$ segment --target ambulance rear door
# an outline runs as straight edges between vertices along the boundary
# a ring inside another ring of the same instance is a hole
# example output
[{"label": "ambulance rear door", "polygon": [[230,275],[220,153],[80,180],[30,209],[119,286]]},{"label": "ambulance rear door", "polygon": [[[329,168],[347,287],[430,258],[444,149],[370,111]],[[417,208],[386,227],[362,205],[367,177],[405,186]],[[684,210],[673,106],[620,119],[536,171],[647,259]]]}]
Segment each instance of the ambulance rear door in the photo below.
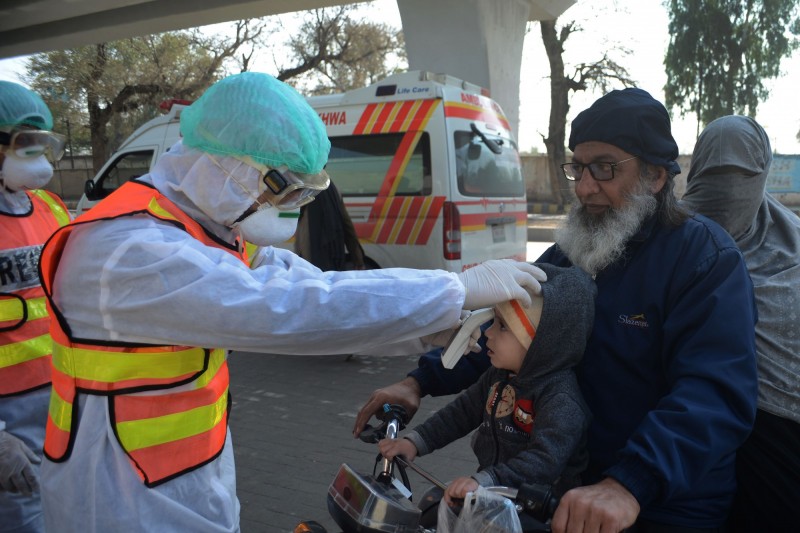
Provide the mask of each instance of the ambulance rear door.
[{"label": "ambulance rear door", "polygon": [[[460,258],[463,270],[488,259],[510,258],[524,261],[526,257],[527,235],[527,206],[526,191],[518,149],[507,120],[499,106],[488,97],[448,87],[444,104],[448,134],[452,147],[449,153],[452,180],[449,202],[445,206],[445,218],[458,219],[460,223]],[[452,247],[455,256],[459,248],[455,243]]]}]

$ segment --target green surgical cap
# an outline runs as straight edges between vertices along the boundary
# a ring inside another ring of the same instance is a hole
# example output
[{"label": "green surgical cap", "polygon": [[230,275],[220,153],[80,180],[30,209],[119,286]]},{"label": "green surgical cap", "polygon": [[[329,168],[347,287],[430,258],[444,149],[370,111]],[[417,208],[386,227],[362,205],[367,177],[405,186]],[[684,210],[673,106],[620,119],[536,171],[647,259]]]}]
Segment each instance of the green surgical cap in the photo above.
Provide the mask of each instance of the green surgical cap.
[{"label": "green surgical cap", "polygon": [[245,72],[224,78],[213,85],[196,101],[181,113],[181,131],[184,145],[212,154],[227,156],[248,156],[259,163],[274,167],[285,165],[294,172],[312,174],[320,172],[326,164],[331,146],[323,123],[315,111],[298,92],[288,85],[267,74],[254,72]]},{"label": "green surgical cap", "polygon": [[6,81],[0,81],[0,127],[26,125],[43,130],[52,130],[53,121],[51,112],[39,95],[27,88],[17,83]]}]

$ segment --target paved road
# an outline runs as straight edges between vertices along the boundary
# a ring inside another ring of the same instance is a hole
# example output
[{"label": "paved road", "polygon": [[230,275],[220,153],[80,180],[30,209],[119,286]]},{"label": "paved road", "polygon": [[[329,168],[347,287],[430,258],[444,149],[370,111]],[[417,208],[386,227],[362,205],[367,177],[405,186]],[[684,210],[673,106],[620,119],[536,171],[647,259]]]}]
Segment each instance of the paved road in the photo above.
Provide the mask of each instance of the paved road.
[{"label": "paved road", "polygon": [[[343,461],[363,473],[372,474],[377,448],[352,438],[351,430],[357,412],[374,389],[397,381],[416,365],[417,357],[376,357],[314,356],[294,357],[234,352],[230,358],[231,386],[233,405],[230,421],[236,459],[242,532],[289,532],[301,520],[314,519],[332,532],[339,531],[327,511],[326,497],[329,484]],[[418,459],[417,464],[443,481],[474,472],[477,464],[466,437],[433,454]],[[421,422],[451,398],[425,398],[413,424]],[[421,494],[431,485],[415,473],[408,472],[414,494]],[[528,242],[528,260],[533,261],[549,246],[550,242]],[[536,216],[531,219],[531,226],[551,229],[560,217]]]},{"label": "paved road", "polygon": [[[360,472],[372,473],[377,448],[352,438],[351,429],[357,412],[374,389],[398,380],[416,365],[416,357],[354,357],[348,360],[345,356],[292,357],[234,352],[229,359],[233,405],[230,422],[236,459],[238,494],[241,504],[241,525],[243,533],[262,532],[288,532],[302,519],[314,519],[331,531],[339,531],[327,511],[326,502],[327,488],[342,462],[346,462]],[[443,481],[474,472],[477,465],[466,437],[431,455],[419,458],[416,463]],[[415,420],[417,424],[447,402],[448,398],[426,398]],[[431,485],[414,472],[408,472],[414,494],[420,494]]]}]

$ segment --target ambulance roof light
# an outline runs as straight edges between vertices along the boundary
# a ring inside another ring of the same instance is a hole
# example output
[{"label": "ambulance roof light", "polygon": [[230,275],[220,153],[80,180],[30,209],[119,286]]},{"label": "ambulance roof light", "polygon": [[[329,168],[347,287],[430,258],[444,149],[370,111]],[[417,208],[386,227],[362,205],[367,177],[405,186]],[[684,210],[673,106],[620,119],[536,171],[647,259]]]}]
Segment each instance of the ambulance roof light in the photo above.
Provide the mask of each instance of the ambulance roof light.
[{"label": "ambulance roof light", "polygon": [[420,71],[420,81],[434,81],[443,84],[459,87],[466,92],[490,97],[490,91],[487,89],[476,84],[442,73],[434,73],[427,71]]},{"label": "ambulance roof light", "polygon": [[163,101],[159,104],[159,108],[166,113],[170,111],[174,105],[188,106],[192,104],[192,100],[178,99],[168,99]]}]

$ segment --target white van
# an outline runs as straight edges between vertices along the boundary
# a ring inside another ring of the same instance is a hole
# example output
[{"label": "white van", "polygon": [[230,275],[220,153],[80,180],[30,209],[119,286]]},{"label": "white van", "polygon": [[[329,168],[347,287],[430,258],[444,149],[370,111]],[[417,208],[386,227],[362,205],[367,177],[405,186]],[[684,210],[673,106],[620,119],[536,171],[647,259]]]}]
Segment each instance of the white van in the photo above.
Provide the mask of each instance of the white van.
[{"label": "white van", "polygon": [[[527,237],[527,202],[519,155],[509,125],[500,107],[480,87],[446,75],[415,71],[394,75],[370,86],[340,94],[312,97],[307,100],[324,121],[332,146],[326,170],[342,195],[371,267],[441,268],[458,273],[489,258],[507,258],[525,261]],[[184,105],[175,104],[165,116],[150,121],[135,132],[92,180],[78,206],[78,215],[128,179],[143,174],[179,137],[179,114]]]},{"label": "white van", "polygon": [[192,102],[182,100],[169,100],[162,103],[160,107],[167,111],[165,115],[150,120],[132,133],[93,178],[89,179],[84,185],[84,192],[76,207],[76,215],[82,214],[127,181],[148,173],[157,160],[180,138],[179,120],[181,110]]}]

